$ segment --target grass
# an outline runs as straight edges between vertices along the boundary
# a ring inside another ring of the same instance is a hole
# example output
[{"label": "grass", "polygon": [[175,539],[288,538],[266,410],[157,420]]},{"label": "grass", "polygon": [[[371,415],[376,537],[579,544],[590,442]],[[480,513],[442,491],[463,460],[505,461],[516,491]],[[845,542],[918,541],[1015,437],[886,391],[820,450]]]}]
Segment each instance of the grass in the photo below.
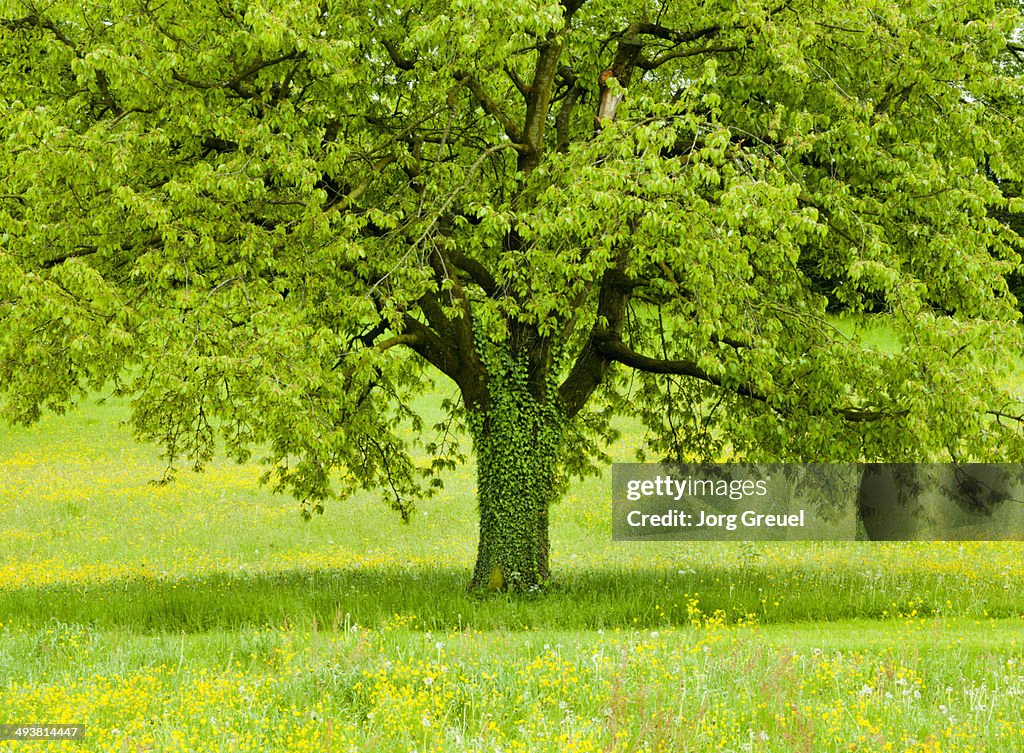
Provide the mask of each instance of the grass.
[{"label": "grass", "polygon": [[[182,474],[172,486],[152,486],[164,469],[156,450],[131,443],[122,426],[125,406],[113,401],[46,418],[32,429],[0,429],[0,723],[84,722],[88,735],[82,743],[0,741],[0,750],[163,751],[887,751],[1019,751],[1024,746],[1024,545],[1017,543],[612,543],[608,476],[582,482],[553,510],[553,585],[541,599],[471,598],[465,592],[475,551],[474,478],[470,471],[452,473],[443,496],[423,504],[411,525],[403,525],[375,495],[360,494],[306,523],[293,502],[257,487],[258,468],[216,462],[203,475]],[[636,434],[631,432],[613,454],[631,460]]]}]

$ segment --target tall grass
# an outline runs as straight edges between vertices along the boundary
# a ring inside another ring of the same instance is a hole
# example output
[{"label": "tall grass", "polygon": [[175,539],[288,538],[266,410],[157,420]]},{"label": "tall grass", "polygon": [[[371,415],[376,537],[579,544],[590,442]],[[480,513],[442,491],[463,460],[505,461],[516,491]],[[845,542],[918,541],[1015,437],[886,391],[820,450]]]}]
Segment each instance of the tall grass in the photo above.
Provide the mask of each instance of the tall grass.
[{"label": "tall grass", "polygon": [[[170,486],[153,486],[165,468],[156,449],[133,444],[123,428],[123,403],[86,404],[65,417],[48,417],[31,429],[0,429],[0,723],[57,722],[89,724],[87,738],[73,749],[88,751],[713,751],[1017,751],[1024,748],[1024,545],[1017,543],[612,543],[608,476],[580,483],[552,512],[553,582],[538,598],[472,597],[465,592],[475,552],[474,478],[471,469],[450,474],[444,494],[424,503],[406,526],[374,495],[360,493],[306,522],[293,502],[258,487],[259,468],[214,462],[203,475],[184,473]],[[0,741],[0,750],[67,750],[71,744]],[[637,432],[629,430],[614,457],[631,460]]]}]

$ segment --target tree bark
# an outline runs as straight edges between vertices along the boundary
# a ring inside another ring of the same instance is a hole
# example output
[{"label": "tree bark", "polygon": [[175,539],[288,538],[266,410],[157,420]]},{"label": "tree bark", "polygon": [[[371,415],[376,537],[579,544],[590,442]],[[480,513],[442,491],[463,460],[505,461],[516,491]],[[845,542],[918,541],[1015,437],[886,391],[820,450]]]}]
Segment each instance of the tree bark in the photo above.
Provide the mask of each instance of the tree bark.
[{"label": "tree bark", "polygon": [[477,560],[469,590],[478,592],[495,591],[530,592],[542,589],[549,576],[549,509],[556,496],[556,469],[562,437],[562,422],[555,406],[537,401],[525,388],[494,395],[492,409],[473,417],[472,424],[478,472],[479,538]]}]

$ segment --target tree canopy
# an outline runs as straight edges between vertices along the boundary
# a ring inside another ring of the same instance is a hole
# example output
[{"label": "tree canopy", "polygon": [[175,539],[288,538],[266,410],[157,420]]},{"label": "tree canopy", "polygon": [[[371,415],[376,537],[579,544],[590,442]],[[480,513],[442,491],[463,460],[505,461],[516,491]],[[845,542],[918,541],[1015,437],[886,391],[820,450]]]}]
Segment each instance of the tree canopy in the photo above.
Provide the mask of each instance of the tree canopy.
[{"label": "tree canopy", "polygon": [[[461,455],[459,433],[471,437],[480,483],[481,545],[474,584],[528,589],[547,577],[547,510],[567,478],[600,462],[617,414],[637,415],[648,428],[649,457],[839,460],[990,459],[1020,456],[1022,409],[1009,381],[1021,346],[1018,306],[1006,279],[1020,264],[1021,239],[1009,219],[1022,208],[1007,187],[1022,179],[1018,7],[992,1],[790,0],[488,2],[233,0],[4,0],[0,17],[0,140],[0,410],[7,420],[26,423],[107,385],[130,397],[136,434],[201,467],[221,444],[239,461],[258,451],[271,483],[314,506],[361,486],[382,487],[403,515]],[[883,312],[900,340],[898,349],[872,347],[834,322],[829,310]],[[448,395],[442,425],[424,428],[409,401],[432,388]]]}]

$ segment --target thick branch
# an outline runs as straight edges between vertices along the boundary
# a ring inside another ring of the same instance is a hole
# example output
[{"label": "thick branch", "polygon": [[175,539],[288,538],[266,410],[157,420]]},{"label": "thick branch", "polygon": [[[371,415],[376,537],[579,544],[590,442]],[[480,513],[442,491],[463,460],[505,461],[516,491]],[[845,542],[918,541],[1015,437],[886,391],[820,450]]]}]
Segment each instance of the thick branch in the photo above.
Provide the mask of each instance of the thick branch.
[{"label": "thick branch", "polygon": [[472,280],[490,297],[496,297],[499,291],[497,283],[489,270],[480,262],[457,251],[449,251],[445,254],[455,266],[467,273]]},{"label": "thick branch", "polygon": [[603,336],[620,337],[624,325],[626,306],[629,299],[629,289],[619,284],[624,275],[622,271],[627,256],[623,253],[616,268],[609,268],[602,277],[597,310],[597,319],[569,374],[559,388],[559,397],[568,418],[572,418],[580,411],[603,380],[612,360],[599,349],[598,340]]},{"label": "thick branch", "polygon": [[613,93],[608,81],[614,78],[620,88],[625,89],[630,85],[633,71],[642,51],[642,42],[638,39],[637,24],[624,31],[618,45],[612,67],[602,72],[599,77],[599,87],[600,91],[598,109],[595,119],[595,128],[600,129],[603,122],[607,119],[614,119],[618,104],[622,101],[623,95]]},{"label": "thick branch", "polygon": [[459,384],[460,376],[459,360],[458,355],[452,345],[427,326],[410,315],[406,314],[403,318],[403,334],[412,338],[408,345],[417,353],[432,365],[454,381]]},{"label": "thick branch", "polygon": [[556,150],[562,154],[568,151],[570,143],[570,128],[572,112],[583,90],[577,85],[574,75],[568,84],[568,88],[565,94],[555,119],[556,135]]},{"label": "thick branch", "polygon": [[84,258],[89,256],[98,252],[98,247],[94,245],[79,246],[64,254],[44,261],[41,266],[45,269],[50,269],[59,265],[71,259]]},{"label": "thick branch", "polygon": [[[596,345],[599,351],[610,360],[647,373],[680,375],[697,379],[711,385],[732,391],[736,395],[769,404],[768,396],[747,385],[739,384],[727,384],[719,377],[710,374],[692,361],[677,359],[659,359],[649,357],[632,350],[618,338],[605,334],[596,338]],[[834,414],[851,423],[870,422],[905,417],[910,412],[906,409],[889,411],[865,408],[840,407],[834,409]]]},{"label": "thick branch", "polygon": [[[41,262],[41,268],[46,269],[52,269],[71,259],[86,258],[99,252],[99,245],[83,244],[70,249],[64,253]],[[125,250],[134,250],[139,251],[161,247],[164,240],[159,236],[153,236],[124,247]]]},{"label": "thick branch", "polygon": [[391,60],[399,69],[408,71],[413,69],[417,59],[415,54],[413,58],[406,58],[402,56],[394,44],[387,40],[382,40],[382,44],[385,48]]},{"label": "thick branch", "polygon": [[468,88],[487,114],[495,119],[503,128],[507,136],[518,149],[523,148],[523,134],[521,130],[490,96],[484,90],[480,84],[473,76],[465,74],[458,74],[454,77]]},{"label": "thick branch", "polygon": [[384,351],[397,346],[405,345],[413,347],[424,344],[424,339],[421,332],[411,332],[394,336],[380,343],[373,346],[377,351]]},{"label": "thick branch", "polygon": [[33,26],[49,30],[63,44],[78,53],[77,47],[75,45],[54,22],[46,18],[36,15],[30,15],[16,19],[5,19],[0,23],[4,28],[13,29],[11,30],[34,27]]},{"label": "thick branch", "polygon": [[[14,29],[36,27],[50,31],[61,43],[73,51],[78,58],[84,60],[84,54],[54,21],[38,15],[30,15],[19,19],[3,20],[0,24],[3,28]],[[100,69],[95,69],[96,83],[104,105],[118,117],[124,112],[109,89],[109,81],[104,71]]]},{"label": "thick branch", "polygon": [[527,152],[521,156],[519,168],[525,172],[531,170],[539,164],[543,147],[544,132],[548,116],[549,105],[553,92],[556,78],[560,69],[563,36],[551,34],[541,48],[535,68],[533,79],[529,86],[529,94],[526,98],[527,104],[525,123],[523,133]]},{"label": "thick branch", "polygon": [[721,30],[721,26],[717,24],[695,30],[685,31],[676,30],[652,23],[636,23],[626,29],[620,37],[624,39],[637,35],[643,35],[650,36],[677,44],[684,44],[717,35]]},{"label": "thick branch", "polygon": [[648,373],[688,376],[719,387],[727,387],[738,395],[767,403],[767,397],[745,385],[726,385],[720,378],[710,374],[692,361],[658,359],[645,356],[632,350],[618,338],[604,333],[595,339],[596,348],[608,359]]},{"label": "thick branch", "polygon": [[1024,424],[1024,415],[1020,415],[1008,413],[1001,411],[985,411],[986,415],[990,415],[996,418],[997,422],[1002,423],[1002,419],[1006,419],[1019,424]]},{"label": "thick branch", "polygon": [[296,60],[303,60],[306,56],[304,52],[294,50],[290,52],[269,60],[263,60],[261,56],[248,68],[238,74],[227,83],[228,88],[232,88],[266,68],[271,67],[285,61]]},{"label": "thick branch", "polygon": [[562,5],[565,10],[565,17],[567,24],[571,18],[576,11],[585,4],[586,0],[562,0]]},{"label": "thick branch", "polygon": [[455,264],[439,250],[434,250],[428,257],[440,290],[447,280],[451,283],[452,300],[462,312],[453,318],[448,317],[433,294],[429,292],[420,298],[419,305],[434,329],[445,337],[458,362],[458,376],[452,378],[459,387],[466,405],[481,408],[486,407],[490,402],[485,383],[485,371],[476,349],[472,324],[473,314],[470,300],[450,267]]},{"label": "thick branch", "polygon": [[653,59],[642,56],[638,58],[636,66],[645,70],[653,70],[672,60],[700,55],[739,51],[739,47],[735,45],[710,45],[705,47],[690,49],[677,49],[671,50]]}]

